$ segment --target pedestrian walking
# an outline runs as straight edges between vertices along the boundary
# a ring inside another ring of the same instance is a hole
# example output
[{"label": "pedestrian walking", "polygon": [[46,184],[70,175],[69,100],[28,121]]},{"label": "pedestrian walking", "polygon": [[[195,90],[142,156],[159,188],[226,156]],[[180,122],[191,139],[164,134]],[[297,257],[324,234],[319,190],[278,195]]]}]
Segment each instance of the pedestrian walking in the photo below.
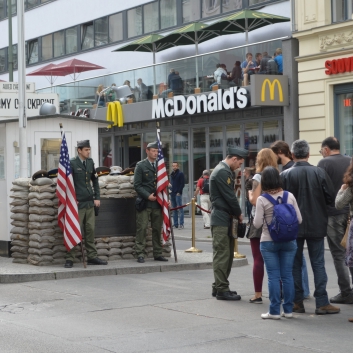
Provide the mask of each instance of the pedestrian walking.
[{"label": "pedestrian walking", "polygon": [[233,217],[237,217],[240,223],[242,219],[241,209],[234,191],[234,186],[233,171],[240,167],[248,155],[248,150],[236,147],[228,147],[227,153],[227,157],[216,166],[211,175],[210,180],[210,198],[212,203],[211,224],[211,229],[213,240],[213,269],[215,281],[212,286],[212,295],[219,300],[240,300],[241,296],[234,291],[230,290],[228,280],[232,267],[234,252],[234,239],[231,234]]},{"label": "pedestrian walking", "polygon": [[255,294],[249,301],[250,303],[257,304],[262,304],[262,289],[264,273],[264,261],[260,249],[260,241],[262,230],[261,228],[257,229],[253,226],[253,219],[255,216],[257,198],[261,195],[261,174],[268,165],[278,169],[277,162],[277,158],[274,152],[270,148],[265,148],[260,150],[256,159],[256,173],[252,180],[252,190],[249,191],[249,200],[253,206],[251,215],[249,235],[250,243],[254,262],[253,263],[253,278]]},{"label": "pedestrian walking", "polygon": [[[345,208],[348,205],[350,209],[350,216],[351,220],[349,228],[348,237],[346,244],[345,265],[348,266],[350,272],[353,279],[353,224],[352,220],[353,214],[353,159],[351,159],[350,165],[345,174],[343,180],[344,183],[339,190],[335,200],[335,205],[336,209],[341,210]],[[349,322],[353,322],[353,317],[349,319]]]},{"label": "pedestrian walking", "polygon": [[334,199],[334,190],[332,182],[324,169],[310,165],[308,161],[310,154],[310,147],[306,140],[298,140],[293,142],[291,149],[294,162],[293,167],[281,173],[281,177],[283,184],[283,189],[292,193],[296,199],[303,218],[299,231],[297,241],[297,250],[294,261],[293,269],[293,273],[295,288],[295,294],[293,312],[300,313],[305,313],[305,308],[303,302],[304,296],[304,292],[302,284],[302,262],[304,242],[307,244],[310,260],[314,276],[315,289],[314,294],[316,302],[316,307],[315,314],[319,315],[339,313],[340,308],[334,306],[329,303],[326,287],[327,283],[327,277],[324,258],[324,237],[326,236],[328,219],[326,206],[332,203]]},{"label": "pedestrian walking", "polygon": [[[173,171],[170,176],[171,191],[170,196],[172,207],[174,208],[182,206],[182,195],[183,189],[185,185],[185,178],[183,173],[179,169],[179,162],[173,162],[172,167]],[[179,229],[184,229],[184,207],[173,211],[173,216],[174,228]]]},{"label": "pedestrian walking", "polygon": [[[268,285],[270,304],[268,312],[260,316],[264,319],[280,319],[281,315],[280,309],[281,305],[281,283],[282,281],[283,304],[283,311],[282,316],[289,318],[292,317],[294,294],[294,284],[292,270],[297,247],[295,238],[297,234],[293,235],[296,224],[298,230],[297,224],[302,222],[302,218],[296,200],[292,194],[282,189],[279,171],[273,167],[267,167],[262,171],[261,186],[263,194],[257,198],[255,217],[253,223],[255,228],[262,228],[260,243],[260,249],[265,263],[268,276]],[[271,223],[276,212],[277,221],[281,222],[281,206],[285,215],[291,215],[290,219],[284,218],[288,223],[283,225],[291,225],[291,232],[288,232],[288,227],[281,228],[281,223],[277,223],[279,226],[276,230],[281,238],[281,242],[271,237]]]},{"label": "pedestrian walking", "polygon": [[161,232],[163,219],[161,206],[157,201],[156,195],[157,181],[157,168],[158,142],[152,142],[147,145],[146,152],[147,158],[137,163],[134,172],[134,188],[138,195],[144,206],[141,210],[136,212],[136,232],[135,249],[138,263],[145,263],[144,257],[147,255],[145,250],[146,244],[146,234],[148,225],[150,220],[152,231],[153,252],[154,260],[159,261],[167,261],[169,260],[162,256]]},{"label": "pedestrian walking", "polygon": [[[209,170],[204,170],[201,178],[198,180],[196,189],[194,195],[195,199],[200,192],[200,198],[201,208],[207,210],[207,211],[211,209],[210,192],[209,184],[210,180],[210,174]],[[203,216],[204,228],[205,229],[210,229],[210,217],[209,213],[202,210],[201,211]]]},{"label": "pedestrian walking", "polygon": [[[96,173],[93,160],[90,156],[91,149],[89,140],[77,141],[77,151],[78,155],[70,160],[76,195],[81,232],[83,235],[89,265],[107,265],[107,261],[102,260],[98,258],[97,250],[94,242],[95,238],[95,214],[94,207],[100,207],[100,193],[98,181],[98,177]],[[65,268],[72,268],[76,253],[75,248],[72,248],[70,252],[67,252],[66,257]],[[93,185],[93,190],[91,184],[91,180]]]},{"label": "pedestrian walking", "polygon": [[[332,303],[349,304],[353,304],[353,293],[351,285],[351,281],[348,268],[345,264],[345,255],[346,249],[340,244],[343,238],[347,227],[349,212],[348,202],[344,207],[339,210],[335,208],[335,204],[327,205],[328,220],[327,233],[327,240],[334,263],[340,292],[329,300]],[[340,153],[340,143],[338,139],[334,137],[329,137],[322,141],[320,152],[324,158],[318,162],[318,167],[324,169],[330,177],[334,187],[335,197],[341,187],[343,177],[351,162],[351,158]]]}]

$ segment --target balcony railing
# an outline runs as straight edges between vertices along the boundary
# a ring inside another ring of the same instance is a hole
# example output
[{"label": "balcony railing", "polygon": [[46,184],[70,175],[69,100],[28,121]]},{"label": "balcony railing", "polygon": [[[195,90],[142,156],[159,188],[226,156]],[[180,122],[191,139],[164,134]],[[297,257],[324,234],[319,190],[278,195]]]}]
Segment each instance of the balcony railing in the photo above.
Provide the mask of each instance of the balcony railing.
[{"label": "balcony railing", "polygon": [[[36,91],[39,93],[47,93],[51,92],[59,94],[60,104],[60,113],[64,114],[81,109],[93,108],[97,102],[96,88],[101,84],[105,87],[110,87],[114,82],[118,87],[129,81],[133,92],[132,99],[132,103],[152,99],[154,94],[161,96],[167,96],[167,88],[168,76],[172,68],[179,72],[182,81],[182,85],[174,95],[179,94],[185,95],[194,93],[198,75],[199,87],[201,92],[211,91],[210,85],[214,83],[213,74],[216,69],[216,64],[221,63],[225,64],[228,72],[231,72],[236,61],[244,62],[246,53],[252,53],[254,62],[256,53],[260,53],[267,52],[271,57],[277,48],[282,48],[282,40],[289,38],[287,36],[275,39],[209,53],[166,62],[115,73],[104,75],[56,86],[43,88]],[[147,87],[147,91],[145,95],[140,96],[136,88],[138,79],[142,79],[142,81]],[[119,53],[112,53],[112,57],[119,63]],[[227,88],[227,81],[222,81],[222,88]],[[106,93],[105,99],[108,101],[112,98]],[[243,85],[240,79],[237,85]],[[132,51],[130,55],[135,55]],[[287,54],[283,53],[284,58]]]}]

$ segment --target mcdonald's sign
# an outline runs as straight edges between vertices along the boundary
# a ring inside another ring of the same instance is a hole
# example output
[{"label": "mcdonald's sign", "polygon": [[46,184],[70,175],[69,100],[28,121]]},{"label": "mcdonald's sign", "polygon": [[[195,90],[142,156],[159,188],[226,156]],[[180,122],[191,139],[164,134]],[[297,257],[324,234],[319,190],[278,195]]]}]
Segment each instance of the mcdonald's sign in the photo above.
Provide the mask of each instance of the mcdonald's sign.
[{"label": "mcdonald's sign", "polygon": [[112,120],[113,124],[108,126],[109,129],[113,126],[115,126],[122,127],[124,122],[123,113],[122,107],[120,102],[119,101],[109,102],[106,112],[106,120],[111,122]]},{"label": "mcdonald's sign", "polygon": [[251,78],[251,106],[289,106],[288,87],[288,77],[281,75],[252,75]]}]

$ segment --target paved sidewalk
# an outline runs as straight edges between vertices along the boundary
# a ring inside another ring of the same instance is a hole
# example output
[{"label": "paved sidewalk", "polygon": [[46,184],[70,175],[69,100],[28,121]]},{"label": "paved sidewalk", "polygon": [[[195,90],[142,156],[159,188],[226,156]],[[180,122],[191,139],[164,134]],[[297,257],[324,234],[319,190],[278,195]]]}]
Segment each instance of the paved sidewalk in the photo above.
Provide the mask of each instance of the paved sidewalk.
[{"label": "paved sidewalk", "polygon": [[[168,262],[159,262],[148,258],[144,264],[137,263],[136,260],[124,260],[110,261],[107,266],[102,266],[90,265],[85,269],[82,264],[74,264],[73,269],[65,269],[63,265],[43,266],[36,266],[25,264],[19,264],[13,263],[11,258],[0,258],[0,283],[14,283],[49,280],[76,278],[96,276],[118,275],[127,274],[143,274],[155,272],[180,271],[189,270],[212,269],[212,253],[202,253],[192,254],[177,250],[178,263],[175,264],[174,257],[170,258]],[[248,263],[247,259],[234,259],[233,267],[246,266]]]}]

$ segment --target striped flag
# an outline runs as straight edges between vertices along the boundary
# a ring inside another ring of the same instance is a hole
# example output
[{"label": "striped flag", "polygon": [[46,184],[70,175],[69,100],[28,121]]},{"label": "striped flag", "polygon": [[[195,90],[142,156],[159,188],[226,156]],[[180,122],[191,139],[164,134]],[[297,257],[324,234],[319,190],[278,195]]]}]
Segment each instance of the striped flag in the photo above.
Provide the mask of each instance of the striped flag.
[{"label": "striped flag", "polygon": [[58,215],[58,226],[62,229],[64,236],[64,244],[67,250],[69,251],[82,241],[78,211],[76,196],[74,185],[67,144],[66,142],[65,133],[62,134],[62,142],[60,152],[60,157],[58,170],[57,187],[56,193],[59,200]]},{"label": "striped flag", "polygon": [[166,191],[169,184],[169,182],[165,164],[164,159],[160,138],[159,130],[157,130],[158,148],[157,174],[157,202],[161,205],[163,214],[163,244],[169,239],[170,233],[170,224],[168,204],[168,196]]}]

